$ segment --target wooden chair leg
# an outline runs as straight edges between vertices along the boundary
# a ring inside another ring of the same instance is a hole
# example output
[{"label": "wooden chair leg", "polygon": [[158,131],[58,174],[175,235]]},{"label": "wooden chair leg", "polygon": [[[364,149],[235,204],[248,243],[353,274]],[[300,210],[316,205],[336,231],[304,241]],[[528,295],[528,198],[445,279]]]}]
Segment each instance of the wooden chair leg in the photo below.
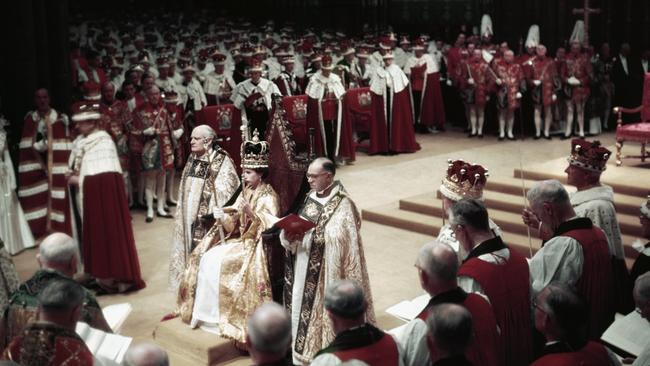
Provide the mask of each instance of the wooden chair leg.
[{"label": "wooden chair leg", "polygon": [[616,150],[617,148],[616,155],[616,166],[620,166],[622,165],[621,154],[621,150],[623,145],[623,141],[617,141],[616,144]]}]

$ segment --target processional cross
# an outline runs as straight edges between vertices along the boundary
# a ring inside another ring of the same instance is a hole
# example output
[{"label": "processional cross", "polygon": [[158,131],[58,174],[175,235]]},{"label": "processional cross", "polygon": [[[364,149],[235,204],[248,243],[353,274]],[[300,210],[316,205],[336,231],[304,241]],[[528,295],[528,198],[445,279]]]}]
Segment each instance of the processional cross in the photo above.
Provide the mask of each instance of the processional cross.
[{"label": "processional cross", "polygon": [[591,14],[599,14],[601,11],[601,9],[595,8],[590,8],[589,5],[590,0],[584,0],[584,4],[582,8],[573,9],[573,14],[576,15],[583,14],[585,33],[583,46],[588,48],[589,44],[589,21]]}]

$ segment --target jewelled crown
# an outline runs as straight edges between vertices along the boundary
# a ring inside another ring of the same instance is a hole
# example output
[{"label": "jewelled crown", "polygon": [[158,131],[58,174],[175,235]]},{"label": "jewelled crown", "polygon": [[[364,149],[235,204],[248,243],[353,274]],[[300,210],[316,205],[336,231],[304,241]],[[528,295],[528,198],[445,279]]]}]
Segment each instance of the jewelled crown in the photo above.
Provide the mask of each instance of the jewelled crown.
[{"label": "jewelled crown", "polygon": [[466,198],[482,199],[482,194],[489,175],[488,170],[480,165],[474,164],[460,160],[455,160],[449,159],[447,173],[440,187],[440,192],[446,197],[452,200],[457,201]]},{"label": "jewelled crown", "polygon": [[259,133],[257,129],[254,129],[252,140],[244,141],[242,145],[242,161],[241,166],[245,169],[249,169],[268,168],[269,164],[269,154],[270,148],[267,142],[259,139]]},{"label": "jewelled crown", "polygon": [[590,142],[583,139],[573,139],[571,142],[571,154],[568,159],[570,164],[590,171],[601,172],[605,170],[607,161],[611,155],[611,151],[601,145],[599,141]]}]

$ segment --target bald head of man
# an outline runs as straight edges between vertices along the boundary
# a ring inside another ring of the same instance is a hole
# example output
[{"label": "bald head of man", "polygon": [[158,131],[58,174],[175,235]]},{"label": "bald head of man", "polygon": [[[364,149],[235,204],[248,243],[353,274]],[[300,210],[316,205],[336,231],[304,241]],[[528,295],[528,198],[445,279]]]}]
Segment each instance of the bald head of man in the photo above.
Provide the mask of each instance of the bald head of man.
[{"label": "bald head of man", "polygon": [[425,244],[420,251],[416,263],[419,272],[419,276],[421,287],[432,296],[434,296],[457,288],[457,282],[456,278],[458,269],[458,259],[456,253],[449,245],[436,241]]},{"label": "bald head of man", "polygon": [[273,362],[282,359],[286,356],[291,344],[291,322],[287,313],[283,307],[276,303],[268,302],[259,307],[249,318],[247,324],[247,343],[249,346],[249,351],[254,364],[264,364]]},{"label": "bald head of man", "polygon": [[330,319],[334,330],[337,334],[348,329],[365,324],[365,313],[367,305],[363,289],[357,282],[350,280],[340,280],[331,284],[325,291],[324,302],[325,308]]},{"label": "bald head of man", "polygon": [[41,268],[55,270],[68,277],[73,277],[77,271],[78,251],[77,245],[74,241],[72,237],[64,233],[53,233],[46,237],[39,246],[39,252],[37,255],[37,260]]},{"label": "bald head of man", "polygon": [[125,356],[125,366],[169,366],[170,362],[166,351],[157,345],[152,343],[140,343],[142,344],[137,344],[130,347]]}]

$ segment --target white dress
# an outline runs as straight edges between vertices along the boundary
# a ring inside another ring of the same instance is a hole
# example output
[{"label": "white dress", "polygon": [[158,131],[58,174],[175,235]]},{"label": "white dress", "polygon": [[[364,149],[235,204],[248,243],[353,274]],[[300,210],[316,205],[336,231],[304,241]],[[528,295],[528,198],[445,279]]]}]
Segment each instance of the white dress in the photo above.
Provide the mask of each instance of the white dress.
[{"label": "white dress", "polygon": [[6,249],[12,256],[27,248],[35,247],[35,241],[27,222],[15,192],[16,186],[16,181],[12,162],[6,144],[6,132],[0,128],[0,213],[0,238],[4,243]]}]

